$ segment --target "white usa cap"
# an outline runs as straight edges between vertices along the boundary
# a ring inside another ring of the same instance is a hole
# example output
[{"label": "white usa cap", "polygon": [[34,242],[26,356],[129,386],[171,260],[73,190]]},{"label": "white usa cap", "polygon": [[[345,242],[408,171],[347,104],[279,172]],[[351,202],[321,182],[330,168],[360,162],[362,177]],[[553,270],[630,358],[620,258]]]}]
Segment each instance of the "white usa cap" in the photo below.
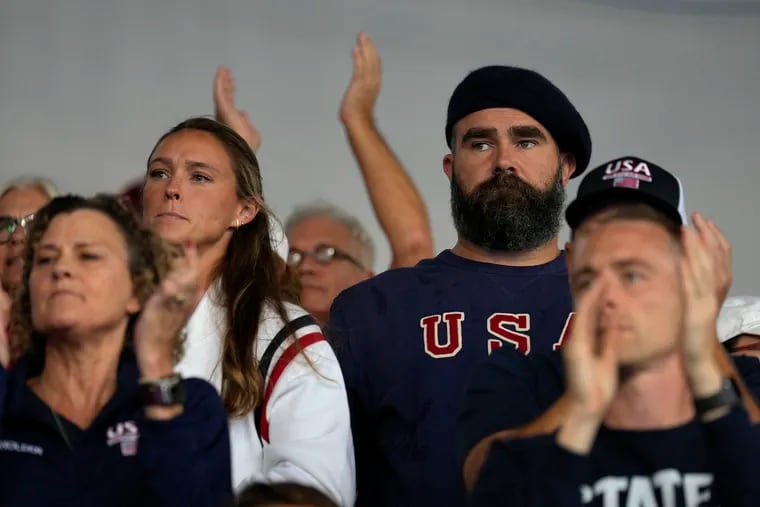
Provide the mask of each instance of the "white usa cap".
[{"label": "white usa cap", "polygon": [[760,335],[760,297],[744,296],[740,297],[731,297],[726,299],[719,314],[717,322],[717,332],[720,342],[723,343],[737,336],[744,334]]}]

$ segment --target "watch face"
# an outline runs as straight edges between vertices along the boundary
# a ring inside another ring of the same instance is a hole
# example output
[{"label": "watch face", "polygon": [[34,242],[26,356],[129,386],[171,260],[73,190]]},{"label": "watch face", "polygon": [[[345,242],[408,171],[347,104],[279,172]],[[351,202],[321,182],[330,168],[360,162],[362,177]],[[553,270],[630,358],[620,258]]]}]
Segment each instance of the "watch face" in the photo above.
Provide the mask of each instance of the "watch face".
[{"label": "watch face", "polygon": [[184,392],[182,379],[178,374],[171,377],[150,381],[140,382],[140,389],[144,405],[151,406],[164,406],[182,404],[184,401]]}]

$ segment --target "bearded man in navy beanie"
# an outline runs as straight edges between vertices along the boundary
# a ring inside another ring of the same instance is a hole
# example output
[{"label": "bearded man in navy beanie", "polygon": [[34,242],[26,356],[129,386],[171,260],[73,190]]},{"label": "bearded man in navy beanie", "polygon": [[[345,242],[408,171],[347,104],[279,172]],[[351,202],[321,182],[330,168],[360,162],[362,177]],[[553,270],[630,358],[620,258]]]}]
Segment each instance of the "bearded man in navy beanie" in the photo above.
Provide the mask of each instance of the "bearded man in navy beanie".
[{"label": "bearded man in navy beanie", "polygon": [[450,180],[452,217],[459,237],[455,246],[412,268],[391,270],[346,290],[334,301],[327,329],[339,356],[349,396],[357,463],[358,506],[463,506],[466,500],[455,448],[455,422],[463,387],[475,364],[500,347],[512,347],[523,353],[552,350],[570,327],[571,304],[564,256],[557,242],[566,184],[588,166],[592,144],[586,124],[570,101],[552,82],[534,71],[508,66],[490,66],[471,72],[455,89],[449,102],[445,133],[451,152],[443,157],[443,171]]}]

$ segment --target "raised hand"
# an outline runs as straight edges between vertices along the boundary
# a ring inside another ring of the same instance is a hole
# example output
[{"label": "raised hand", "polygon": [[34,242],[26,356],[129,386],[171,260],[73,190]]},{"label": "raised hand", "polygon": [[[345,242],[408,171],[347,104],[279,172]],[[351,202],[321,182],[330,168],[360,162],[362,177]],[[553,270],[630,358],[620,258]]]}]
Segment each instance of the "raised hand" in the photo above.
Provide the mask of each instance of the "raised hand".
[{"label": "raised hand", "polygon": [[567,401],[565,417],[556,437],[558,445],[579,454],[589,454],[597,433],[608,408],[614,397],[618,387],[618,361],[615,341],[607,338],[600,332],[606,280],[598,279],[577,301],[575,321],[569,341],[564,345],[562,350],[566,373],[566,389],[564,397]]},{"label": "raised hand", "polygon": [[712,263],[716,278],[714,283],[718,302],[722,305],[729,291],[732,281],[732,251],[730,243],[715,223],[711,220],[705,218],[699,213],[693,214],[693,223],[700,237],[707,248],[712,258]]},{"label": "raised hand", "polygon": [[716,321],[724,296],[727,291],[726,282],[730,285],[730,247],[726,249],[727,242],[714,223],[707,220],[698,213],[693,216],[694,230],[684,226],[682,236],[683,257],[680,264],[685,308],[684,313],[683,349],[686,368],[695,396],[710,394],[714,390],[719,369],[714,351],[718,345],[716,334]]},{"label": "raised hand", "polygon": [[614,340],[605,339],[600,333],[600,322],[602,315],[603,297],[606,281],[599,279],[579,299],[570,340],[562,348],[567,380],[567,393],[575,409],[587,416],[601,421],[617,389],[618,383],[618,364]]},{"label": "raised hand", "polygon": [[160,378],[171,374],[174,366],[174,355],[181,331],[193,312],[201,296],[200,285],[200,269],[197,251],[195,245],[190,244],[183,246],[183,252],[174,259],[171,269],[145,304],[135,328],[134,336],[135,350],[142,378]]},{"label": "raised hand", "polygon": [[353,75],[350,83],[343,97],[340,109],[340,118],[343,123],[350,123],[356,121],[372,121],[375,104],[379,93],[381,82],[381,63],[379,55],[373,42],[365,33],[360,33],[357,38],[357,44],[353,51]]},{"label": "raised hand", "polygon": [[230,70],[225,67],[218,67],[214,82],[214,94],[215,116],[218,121],[223,123],[231,128],[246,141],[254,152],[257,152],[261,144],[261,137],[257,128],[253,125],[248,116],[247,112],[237,109],[235,105],[235,84]]}]

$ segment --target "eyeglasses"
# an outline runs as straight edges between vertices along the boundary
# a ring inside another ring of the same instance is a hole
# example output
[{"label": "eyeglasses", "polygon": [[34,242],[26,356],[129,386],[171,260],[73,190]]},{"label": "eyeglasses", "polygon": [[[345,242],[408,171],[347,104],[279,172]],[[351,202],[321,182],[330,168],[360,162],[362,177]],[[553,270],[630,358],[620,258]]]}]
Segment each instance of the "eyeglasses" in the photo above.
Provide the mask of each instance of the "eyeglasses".
[{"label": "eyeglasses", "polygon": [[292,248],[289,250],[287,264],[291,267],[296,268],[302,264],[306,257],[310,257],[320,264],[325,265],[329,264],[335,260],[347,260],[356,266],[361,269],[365,269],[361,263],[354,257],[330,245],[322,244],[318,244],[314,250],[310,252]]},{"label": "eyeglasses", "polygon": [[32,221],[35,215],[30,213],[29,215],[19,218],[8,216],[0,216],[0,244],[4,244],[8,242],[18,227],[20,227],[25,231],[27,227]]}]

